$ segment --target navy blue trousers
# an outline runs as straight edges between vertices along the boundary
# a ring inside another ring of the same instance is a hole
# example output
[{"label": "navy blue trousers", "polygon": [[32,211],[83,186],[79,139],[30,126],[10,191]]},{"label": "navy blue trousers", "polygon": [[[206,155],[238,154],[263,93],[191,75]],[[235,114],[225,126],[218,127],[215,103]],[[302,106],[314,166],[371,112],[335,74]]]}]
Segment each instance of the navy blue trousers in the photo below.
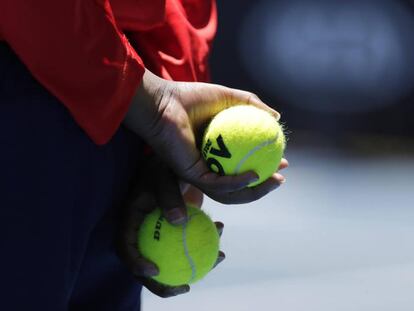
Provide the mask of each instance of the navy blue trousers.
[{"label": "navy blue trousers", "polygon": [[6,44],[0,43],[0,50],[0,310],[39,310],[43,311],[80,310],[135,310],[139,310],[141,288],[116,256],[114,248],[114,237],[117,224],[119,207],[127,192],[132,176],[138,172],[142,146],[137,137],[122,126],[111,141],[105,146],[96,146],[79,127],[62,104],[38,83]]}]

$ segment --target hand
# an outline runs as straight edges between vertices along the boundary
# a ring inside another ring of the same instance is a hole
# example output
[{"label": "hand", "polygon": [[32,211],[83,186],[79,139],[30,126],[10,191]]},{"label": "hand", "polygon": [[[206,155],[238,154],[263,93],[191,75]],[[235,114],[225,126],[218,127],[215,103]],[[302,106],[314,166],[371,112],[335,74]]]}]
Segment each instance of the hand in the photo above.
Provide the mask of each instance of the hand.
[{"label": "hand", "polygon": [[[180,186],[174,174],[159,161],[154,158],[146,165],[147,171],[142,173],[139,179],[135,181],[128,199],[123,207],[117,243],[117,251],[119,256],[140,283],[144,285],[148,290],[161,297],[169,297],[174,296],[188,292],[191,288],[187,285],[177,286],[166,286],[155,281],[151,277],[158,274],[158,269],[154,263],[148,261],[141,256],[137,248],[137,233],[142,222],[146,215],[152,211],[156,206],[160,207],[164,215],[169,222],[176,225],[183,224],[187,219],[186,215],[185,202],[201,207],[202,199],[202,194],[197,188],[182,184]],[[219,222],[215,222],[220,237],[222,233],[224,225]],[[220,251],[217,260],[216,265],[222,261],[225,257],[224,253]]]},{"label": "hand", "polygon": [[[277,119],[280,117],[278,113],[266,105],[254,94],[244,91],[233,89],[218,85],[205,83],[167,81],[156,76],[146,70],[143,81],[136,95],[125,120],[125,125],[142,137],[181,179],[195,186],[216,201],[229,204],[250,202],[258,199],[280,186],[285,180],[281,174],[276,173],[263,183],[255,187],[245,187],[259,177],[253,172],[248,172],[235,176],[219,176],[208,169],[197,147],[197,142],[201,136],[202,130],[211,119],[215,115],[220,111],[234,105],[241,104],[253,105],[269,112]],[[281,164],[282,168],[287,167],[287,161],[283,160]]]}]

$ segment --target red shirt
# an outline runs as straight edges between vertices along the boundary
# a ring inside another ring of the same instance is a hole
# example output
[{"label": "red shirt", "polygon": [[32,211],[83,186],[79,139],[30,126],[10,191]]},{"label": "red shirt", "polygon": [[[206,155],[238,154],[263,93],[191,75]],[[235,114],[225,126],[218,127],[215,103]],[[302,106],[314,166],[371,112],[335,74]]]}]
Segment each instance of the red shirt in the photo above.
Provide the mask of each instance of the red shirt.
[{"label": "red shirt", "polygon": [[107,143],[120,125],[127,112],[133,96],[142,78],[144,66],[156,74],[166,79],[192,81],[207,81],[209,76],[207,65],[207,59],[215,32],[217,23],[216,6],[213,0],[43,0],[2,0],[0,4],[0,40],[5,40],[30,70],[34,77],[64,104],[77,122],[97,145]]}]

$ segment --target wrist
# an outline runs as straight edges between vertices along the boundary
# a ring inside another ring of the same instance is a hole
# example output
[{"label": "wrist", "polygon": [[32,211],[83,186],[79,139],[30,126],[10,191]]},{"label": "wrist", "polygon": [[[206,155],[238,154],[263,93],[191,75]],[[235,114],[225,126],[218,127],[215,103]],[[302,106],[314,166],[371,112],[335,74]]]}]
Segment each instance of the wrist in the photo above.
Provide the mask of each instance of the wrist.
[{"label": "wrist", "polygon": [[168,81],[161,78],[146,69],[141,82],[136,91],[123,122],[125,126],[144,139],[148,137],[149,133],[151,133],[158,122],[162,108],[160,107],[165,90],[167,89]]}]

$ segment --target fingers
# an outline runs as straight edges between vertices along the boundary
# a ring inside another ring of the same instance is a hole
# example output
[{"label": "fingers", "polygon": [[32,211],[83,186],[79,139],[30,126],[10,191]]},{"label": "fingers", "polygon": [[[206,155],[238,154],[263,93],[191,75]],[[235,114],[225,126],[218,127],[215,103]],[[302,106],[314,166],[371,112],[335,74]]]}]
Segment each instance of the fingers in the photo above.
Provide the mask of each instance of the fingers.
[{"label": "fingers", "polygon": [[226,256],[225,255],[222,251],[219,251],[218,257],[217,260],[212,269],[216,268],[217,266],[218,265],[224,260]]},{"label": "fingers", "polygon": [[126,206],[124,211],[122,215],[122,224],[119,228],[120,230],[119,237],[126,245],[130,245],[134,244],[136,247],[136,235],[145,217],[148,212],[147,210],[153,210],[155,207],[155,202],[152,196],[148,192],[143,192],[140,196],[136,197],[130,205]]},{"label": "fingers", "polygon": [[159,271],[156,265],[142,257],[139,253],[136,245],[130,245],[127,247],[123,247],[121,251],[121,257],[124,263],[134,276],[139,277],[152,277],[158,275]]},{"label": "fingers", "polygon": [[[217,260],[212,269],[213,269],[225,259],[225,253],[221,251],[219,251]],[[215,222],[216,227],[219,235],[221,237],[223,232],[224,226],[225,225],[221,222]]]},{"label": "fingers", "polygon": [[153,158],[151,162],[151,173],[158,177],[152,179],[152,187],[157,206],[161,209],[164,216],[166,217],[167,221],[174,225],[177,225],[185,223],[187,219],[186,207],[182,195],[179,182],[175,174],[158,158]]},{"label": "fingers", "polygon": [[[237,175],[222,176],[210,171],[203,174],[197,182],[199,182],[198,187],[203,189],[204,193],[214,200],[215,200],[224,204],[241,204],[255,201],[261,198],[270,192],[276,189],[285,182],[285,177],[279,173],[275,173],[267,180],[261,184],[255,187],[246,187],[250,184],[258,180],[258,175],[252,171]],[[289,166],[286,159],[282,159],[279,169],[283,169]]]},{"label": "fingers", "polygon": [[238,175],[221,176],[215,173],[211,172],[206,172],[201,176],[200,181],[201,184],[206,191],[212,191],[220,193],[230,192],[235,191],[242,189],[246,187],[251,183],[256,182],[258,178],[257,174],[253,172],[248,172]]},{"label": "fingers", "polygon": [[158,204],[167,220],[172,224],[178,225],[186,222],[187,218],[185,203],[183,199],[178,181],[174,174],[170,170],[167,169],[163,170],[163,176],[159,177],[157,185],[155,185],[156,193],[156,199]]},{"label": "fingers", "polygon": [[146,191],[141,191],[141,193],[132,199],[130,201],[124,208],[121,220],[121,224],[119,227],[116,246],[117,246],[117,253],[129,270],[136,276],[144,276],[149,277],[157,275],[159,272],[155,264],[147,260],[140,255],[138,250],[137,239],[136,239],[139,228],[145,217],[148,211],[154,209],[155,203],[152,196]]},{"label": "fingers", "polygon": [[285,182],[285,178],[279,173],[274,173],[269,179],[257,186],[253,187],[246,187],[240,190],[234,192],[222,193],[212,193],[207,192],[206,194],[214,200],[224,204],[242,204],[252,202],[257,200],[263,197],[270,192],[276,189]]},{"label": "fingers", "polygon": [[201,208],[203,202],[203,198],[204,198],[203,194],[200,190],[195,187],[191,185],[189,185],[186,190],[183,194],[184,201],[188,204],[190,204],[199,208]]},{"label": "fingers", "polygon": [[186,293],[190,291],[190,287],[187,284],[179,286],[169,286],[159,283],[156,281],[152,279],[144,278],[139,278],[138,280],[149,290],[154,294],[158,296],[163,298],[167,298],[179,295]]},{"label": "fingers", "polygon": [[[191,288],[187,284],[179,286],[169,286],[159,283],[153,279],[147,278],[138,277],[137,279],[149,290],[154,294],[163,298],[171,297],[183,294],[189,292]],[[212,269],[214,269],[219,264],[226,258],[225,253],[221,251],[219,251],[217,259]],[[215,222],[216,227],[219,234],[221,236],[224,228],[224,224],[220,222]]]},{"label": "fingers", "polygon": [[[238,204],[251,202],[259,199],[268,193],[274,190],[284,183],[285,179],[283,175],[276,173],[267,181],[255,188],[249,188],[246,186],[258,180],[258,175],[252,171],[246,172],[239,175],[234,175],[224,176],[216,174],[208,169],[203,159],[200,158],[196,164],[190,168],[185,177],[188,182],[193,184],[212,199],[225,204]],[[278,169],[281,170],[286,168],[290,165],[287,160],[283,158]]]},{"label": "fingers", "polygon": [[259,97],[255,94],[250,92],[236,89],[229,88],[227,89],[228,93],[228,97],[231,105],[236,104],[236,105],[241,103],[249,105],[252,105],[268,112],[275,117],[278,122],[280,118],[280,113],[273,109],[269,106],[262,102]]},{"label": "fingers", "polygon": [[286,160],[288,159],[282,158],[281,162],[278,169],[281,170],[282,170],[288,167],[289,166],[289,162]]},{"label": "fingers", "polygon": [[188,182],[196,186],[204,192],[212,192],[223,193],[235,191],[242,189],[251,183],[257,181],[259,177],[256,173],[252,171],[244,173],[239,175],[223,176],[217,174],[209,170],[206,165],[203,159],[200,157],[196,164],[190,169],[184,177],[187,178]]},{"label": "fingers", "polygon": [[[226,204],[240,204],[247,203],[258,200],[270,192],[276,189],[285,182],[284,176],[278,173],[273,174],[268,180],[255,187],[246,187],[250,184],[258,180],[258,175],[252,171],[237,175],[222,176],[208,170],[204,163],[198,165],[208,171],[202,172],[201,177],[188,181],[194,184],[199,188],[207,195],[214,200]],[[280,166],[281,169],[286,168],[288,164],[287,160],[283,159]],[[197,169],[197,167],[193,167],[193,169]]]},{"label": "fingers", "polygon": [[128,222],[124,221],[122,226],[122,230],[118,237],[117,249],[117,253],[129,270],[136,276],[140,276],[151,277],[157,275],[159,271],[156,265],[141,256],[138,250],[138,246],[136,241],[136,237],[141,219],[141,215],[137,221],[135,217],[128,217]]},{"label": "fingers", "polygon": [[224,226],[225,225],[221,222],[215,222],[215,225],[217,229],[217,231],[220,237],[221,237],[223,232]]}]

